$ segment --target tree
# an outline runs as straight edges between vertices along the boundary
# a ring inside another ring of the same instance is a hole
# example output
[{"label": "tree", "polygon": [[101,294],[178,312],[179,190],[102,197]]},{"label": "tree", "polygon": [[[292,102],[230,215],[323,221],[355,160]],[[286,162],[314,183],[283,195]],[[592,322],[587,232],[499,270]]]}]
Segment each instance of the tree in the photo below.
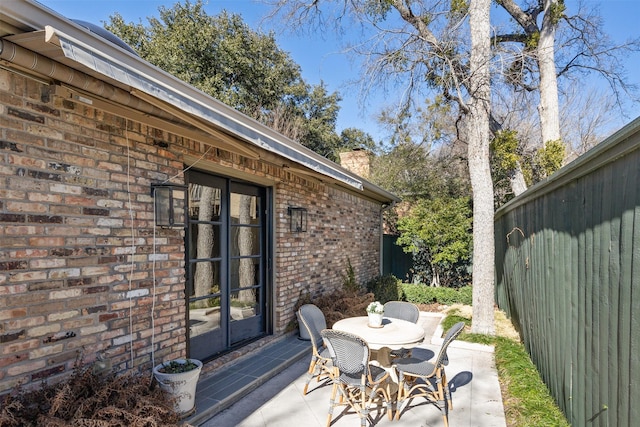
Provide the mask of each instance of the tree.
[{"label": "tree", "polygon": [[132,46],[140,56],[164,70],[250,116],[258,119],[267,111],[274,109],[278,103],[305,97],[307,90],[298,66],[287,53],[278,48],[274,35],[254,32],[243,21],[240,15],[223,12],[216,16],[210,16],[206,14],[202,0],[192,3],[187,0],[184,4],[177,3],[171,8],[159,7],[160,18],[148,17],[149,26],[145,27],[141,24],[125,24],[119,13],[113,16],[105,27]]},{"label": "tree", "polygon": [[[530,5],[525,12],[514,0],[497,0],[498,4],[504,8],[520,27],[522,33],[497,35],[495,39],[499,42],[516,41],[522,43],[524,47],[520,55],[517,55],[508,74],[512,82],[524,86],[526,77],[531,76],[527,71],[527,60],[533,60],[536,66],[539,82],[534,82],[534,87],[539,90],[539,103],[538,107],[543,145],[550,141],[560,140],[560,134],[558,96],[555,61],[555,38],[557,29],[565,9],[564,0],[540,0],[535,6]],[[542,19],[538,18],[542,13]]]},{"label": "tree", "polygon": [[340,146],[340,150],[346,150],[363,149],[374,153],[377,149],[377,146],[371,135],[357,128],[344,128],[340,134],[341,141]]},{"label": "tree", "polygon": [[[451,7],[438,1],[385,0],[344,0],[340,2],[292,0],[273,0],[274,10],[272,16],[283,16],[282,22],[297,29],[324,27],[330,22],[324,12],[333,13],[334,23],[352,25],[351,19],[375,32],[356,49],[367,54],[366,68],[362,75],[368,87],[380,82],[382,88],[391,80],[403,82],[406,107],[410,108],[413,101],[419,100],[421,91],[438,92],[445,101],[453,103],[458,109],[461,139],[468,147],[468,163],[473,193],[474,224],[473,229],[474,250],[473,259],[474,314],[472,330],[479,333],[493,333],[493,282],[494,278],[493,193],[489,163],[489,108],[490,104],[489,75],[490,50],[489,15],[490,0],[472,0],[468,7],[465,1],[451,1]],[[471,32],[471,44],[465,43],[470,39],[461,32],[467,29]],[[468,28],[466,24],[467,11],[470,18]]]},{"label": "tree", "polygon": [[339,110],[338,103],[341,99],[337,93],[328,94],[324,84],[319,85],[314,87],[301,106],[302,113],[305,117],[304,126],[305,131],[301,139],[302,144],[316,152],[334,161],[338,159],[338,151],[340,147],[341,140],[335,130]]},{"label": "tree", "polygon": [[[499,55],[507,59],[508,65],[503,77],[517,90],[535,93],[538,97],[538,111],[541,139],[537,158],[547,165],[539,169],[541,179],[563,166],[563,162],[558,163],[555,158],[560,155],[559,148],[564,148],[563,161],[568,158],[567,154],[571,147],[564,140],[561,130],[562,117],[560,113],[559,78],[572,79],[572,75],[583,75],[587,73],[598,73],[606,79],[616,95],[620,97],[620,92],[631,92],[634,88],[627,84],[624,77],[624,68],[620,66],[619,56],[640,49],[639,37],[617,46],[611,43],[602,28],[602,20],[594,10],[585,10],[581,3],[574,15],[569,14],[564,0],[521,1],[522,6],[515,0],[497,0],[496,2],[513,20],[514,25],[500,25],[495,36]],[[552,162],[547,161],[549,157],[554,158]],[[513,166],[519,167],[519,162]]]},{"label": "tree", "polygon": [[447,145],[454,145],[456,141],[456,120],[457,111],[451,107],[450,102],[438,94],[432,99],[424,100],[424,105],[414,104],[410,109],[407,104],[401,107],[389,106],[382,108],[376,119],[389,133],[387,145],[405,144],[410,142],[420,146],[429,152]]},{"label": "tree", "polygon": [[461,286],[459,274],[460,267],[465,270],[470,259],[471,249],[471,237],[472,215],[469,197],[456,198],[446,197],[439,197],[434,199],[420,199],[407,215],[398,220],[398,229],[402,233],[396,242],[404,247],[405,252],[418,253],[424,253],[429,268],[422,268],[414,262],[414,270],[423,277],[431,275],[431,286],[452,285]]},{"label": "tree", "polygon": [[374,158],[371,178],[373,182],[390,191],[400,196],[406,201],[414,201],[422,198],[455,197],[470,196],[471,193],[463,159],[456,155],[452,155],[444,149],[430,152],[423,147],[412,143],[403,143],[392,147]]},{"label": "tree", "polygon": [[184,81],[326,157],[335,160],[341,141],[335,127],[341,98],[337,92],[329,93],[324,84],[309,85],[302,79],[300,67],[290,58],[289,54],[278,47],[273,33],[265,34],[251,30],[239,15],[222,11],[218,16],[207,16],[202,0],[192,3],[188,0],[183,4],[177,3],[171,8],[159,7],[160,18],[148,17],[149,26],[138,23],[125,23],[122,17],[116,13],[105,27],[131,46],[141,57]]},{"label": "tree", "polygon": [[490,157],[489,153],[490,133],[489,119],[490,113],[490,21],[489,17],[491,0],[471,0],[469,7],[469,22],[471,37],[469,68],[469,93],[468,114],[464,116],[468,146],[468,158],[470,177],[473,194],[473,315],[472,332],[493,335],[495,331],[494,322],[494,286],[495,262],[493,188],[490,170]]},{"label": "tree", "polygon": [[564,103],[566,107],[561,118],[561,130],[563,137],[571,151],[568,156],[568,162],[583,154],[605,138],[603,132],[618,116],[619,112],[616,108],[616,100],[613,93],[592,89],[586,91],[580,86],[571,86],[564,94]]}]

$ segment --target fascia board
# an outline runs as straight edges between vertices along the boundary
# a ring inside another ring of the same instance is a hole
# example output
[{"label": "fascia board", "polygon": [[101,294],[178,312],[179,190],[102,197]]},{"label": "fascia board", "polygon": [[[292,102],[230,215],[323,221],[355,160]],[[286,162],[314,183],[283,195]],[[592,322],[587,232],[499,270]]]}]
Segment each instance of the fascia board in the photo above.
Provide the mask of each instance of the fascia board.
[{"label": "fascia board", "polygon": [[274,132],[265,126],[152,65],[128,53],[119,52],[118,56],[111,58],[101,46],[94,46],[77,39],[59,29],[45,25],[45,41],[60,47],[65,57],[106,77],[117,81],[177,107],[188,113],[207,121],[234,135],[254,145],[282,156],[294,162],[361,190],[363,189],[362,181],[311,150]]}]

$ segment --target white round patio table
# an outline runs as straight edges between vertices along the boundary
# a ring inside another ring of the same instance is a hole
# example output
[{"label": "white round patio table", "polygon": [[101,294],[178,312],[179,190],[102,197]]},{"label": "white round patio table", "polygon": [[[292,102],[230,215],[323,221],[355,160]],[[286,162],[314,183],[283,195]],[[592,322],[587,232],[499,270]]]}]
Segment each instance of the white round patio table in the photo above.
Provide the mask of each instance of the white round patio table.
[{"label": "white round patio table", "polygon": [[384,317],[382,327],[378,328],[368,326],[368,316],[341,319],[333,325],[333,329],[354,334],[359,336],[365,340],[371,350],[377,351],[377,361],[384,367],[390,367],[390,350],[397,350],[403,348],[412,348],[422,343],[424,339],[425,333],[424,328],[411,322],[393,318]]}]

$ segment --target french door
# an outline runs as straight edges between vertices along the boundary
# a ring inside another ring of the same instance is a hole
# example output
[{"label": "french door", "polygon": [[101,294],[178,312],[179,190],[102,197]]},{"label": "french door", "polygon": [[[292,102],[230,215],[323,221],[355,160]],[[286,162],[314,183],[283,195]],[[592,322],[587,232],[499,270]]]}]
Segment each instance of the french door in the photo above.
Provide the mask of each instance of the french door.
[{"label": "french door", "polygon": [[202,360],[210,359],[267,333],[267,235],[267,192],[265,188],[191,170],[188,174],[188,208],[189,212],[187,226],[187,285],[189,337],[189,356]]}]

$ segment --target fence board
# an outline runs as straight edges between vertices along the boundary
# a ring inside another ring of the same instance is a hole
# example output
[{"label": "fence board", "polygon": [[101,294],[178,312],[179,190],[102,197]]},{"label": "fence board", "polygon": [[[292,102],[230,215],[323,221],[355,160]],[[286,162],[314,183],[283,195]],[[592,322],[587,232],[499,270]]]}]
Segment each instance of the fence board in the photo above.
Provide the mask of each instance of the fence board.
[{"label": "fence board", "polygon": [[573,426],[629,426],[640,418],[640,405],[634,403],[640,399],[640,374],[640,185],[640,119],[637,119],[587,154],[553,176],[507,204],[496,213],[496,301],[513,321],[542,377]]}]

